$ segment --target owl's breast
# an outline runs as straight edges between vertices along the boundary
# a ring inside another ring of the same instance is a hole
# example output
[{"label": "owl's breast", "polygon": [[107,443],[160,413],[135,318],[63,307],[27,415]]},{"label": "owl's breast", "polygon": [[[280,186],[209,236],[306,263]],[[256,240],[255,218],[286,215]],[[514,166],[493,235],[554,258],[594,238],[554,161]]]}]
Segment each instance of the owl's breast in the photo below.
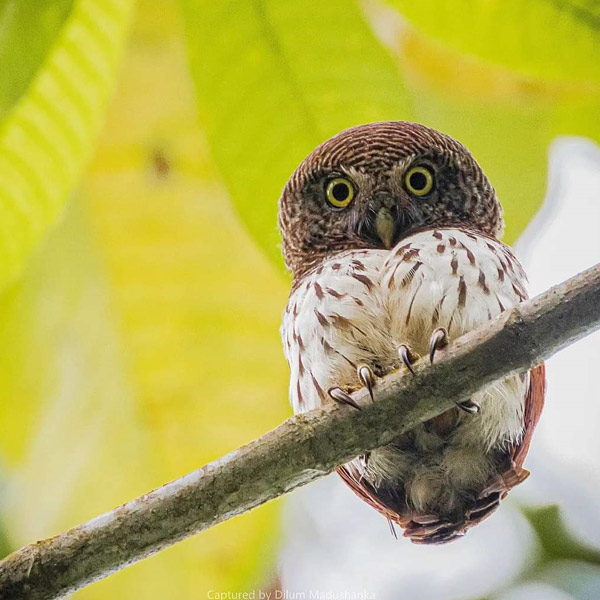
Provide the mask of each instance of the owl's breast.
[{"label": "owl's breast", "polygon": [[391,335],[381,285],[382,268],[390,252],[381,250],[361,250],[342,253],[328,260],[306,277],[290,296],[284,315],[281,331],[285,353],[290,366],[290,399],[295,413],[310,410],[328,401],[327,390],[334,385],[351,386],[355,384],[357,366],[362,363],[383,362],[382,369],[390,369],[390,358],[394,353],[394,341]]},{"label": "owl's breast", "polygon": [[418,353],[425,353],[431,331],[438,327],[445,327],[453,339],[480,325],[527,298],[525,273],[510,249],[497,240],[458,229],[440,229],[421,232],[406,239],[390,252],[383,265],[380,288],[385,298],[385,307],[390,319],[392,336],[412,343]]},{"label": "owl's breast", "polygon": [[431,332],[437,327],[446,327],[452,339],[479,326],[526,297],[524,272],[511,251],[499,241],[458,229],[440,229],[420,232],[407,238],[391,251],[374,249],[345,252],[328,259],[317,269],[307,275],[290,297],[283,320],[282,331],[285,352],[291,368],[290,399],[296,413],[309,410],[328,401],[327,390],[334,386],[353,388],[359,385],[355,369],[361,364],[368,364],[379,376],[399,367],[398,346],[408,344],[418,354],[425,354]]}]

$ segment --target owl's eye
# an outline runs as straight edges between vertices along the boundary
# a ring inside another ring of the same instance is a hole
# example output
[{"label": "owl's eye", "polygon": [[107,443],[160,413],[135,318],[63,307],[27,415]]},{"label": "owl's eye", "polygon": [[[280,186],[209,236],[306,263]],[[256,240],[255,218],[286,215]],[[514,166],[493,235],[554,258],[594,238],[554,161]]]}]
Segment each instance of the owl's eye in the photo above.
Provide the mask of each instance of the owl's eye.
[{"label": "owl's eye", "polygon": [[342,178],[337,178],[332,180],[327,184],[326,193],[327,201],[334,207],[339,208],[343,208],[349,205],[352,200],[353,200],[355,193],[353,185],[348,179]]},{"label": "owl's eye", "polygon": [[414,167],[407,172],[405,178],[405,185],[408,191],[414,195],[419,196],[423,196],[427,194],[432,190],[434,181],[432,172],[428,169],[424,167]]}]

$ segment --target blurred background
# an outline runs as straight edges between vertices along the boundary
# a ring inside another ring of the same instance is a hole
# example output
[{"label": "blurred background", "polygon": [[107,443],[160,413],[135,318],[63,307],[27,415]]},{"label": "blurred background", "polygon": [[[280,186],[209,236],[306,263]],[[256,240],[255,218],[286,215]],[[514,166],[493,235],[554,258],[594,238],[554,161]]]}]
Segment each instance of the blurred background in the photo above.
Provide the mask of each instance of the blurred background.
[{"label": "blurred background", "polygon": [[[0,0],[0,554],[88,519],[246,443],[289,417],[286,368],[277,330],[290,285],[279,254],[275,207],[280,191],[295,166],[317,144],[343,128],[368,121],[396,119],[416,120],[455,136],[473,152],[496,187],[505,208],[507,242],[516,245],[536,293],[600,260],[600,3],[596,0],[365,0],[235,0],[224,2],[195,0]],[[279,591],[279,598],[349,598],[447,600],[595,600],[600,597],[600,387],[594,380],[600,358],[600,337],[596,334],[549,361],[549,396],[527,465],[534,472],[493,517],[450,546],[422,548],[391,536],[387,524],[332,476],[195,537],[73,595],[78,599],[198,599],[252,590]]]}]

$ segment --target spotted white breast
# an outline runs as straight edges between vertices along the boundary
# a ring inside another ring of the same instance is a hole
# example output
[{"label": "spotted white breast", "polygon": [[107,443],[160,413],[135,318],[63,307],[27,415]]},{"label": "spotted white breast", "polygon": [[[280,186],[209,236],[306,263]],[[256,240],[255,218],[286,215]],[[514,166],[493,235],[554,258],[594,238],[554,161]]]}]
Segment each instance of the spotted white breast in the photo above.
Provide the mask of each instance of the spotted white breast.
[{"label": "spotted white breast", "polygon": [[[398,347],[406,343],[418,354],[426,354],[431,333],[438,327],[446,327],[451,340],[475,328],[526,298],[525,273],[509,248],[497,240],[462,230],[448,228],[423,231],[406,238],[392,250],[372,249],[349,251],[333,256],[307,275],[292,292],[283,318],[282,331],[285,353],[291,369],[290,400],[296,413],[309,410],[331,401],[327,389],[338,386],[350,391],[360,386],[356,368],[361,364],[369,365],[378,376],[400,367]],[[523,434],[525,399],[529,384],[528,377],[515,375],[482,391],[474,399],[482,406],[479,415],[459,414],[451,434],[438,435],[423,427],[416,432],[409,449],[387,447],[353,462],[356,471],[376,485],[402,485],[409,507],[419,513],[449,514],[464,509],[465,497],[484,486],[494,472],[493,450],[517,443]]]},{"label": "spotted white breast", "polygon": [[[282,332],[285,353],[291,368],[290,400],[295,412],[305,412],[328,401],[326,390],[333,386],[354,388],[360,385],[356,372],[357,365],[363,363],[374,365],[376,372],[384,373],[399,367],[398,346],[408,344],[416,353],[425,354],[431,332],[437,327],[446,327],[452,340],[527,298],[525,273],[509,248],[498,241],[458,229],[438,229],[421,232],[405,239],[391,251],[376,249],[350,251],[333,256],[308,275],[291,294],[283,319]],[[518,431],[507,432],[511,439]],[[520,404],[523,398],[515,398],[515,403]]]}]

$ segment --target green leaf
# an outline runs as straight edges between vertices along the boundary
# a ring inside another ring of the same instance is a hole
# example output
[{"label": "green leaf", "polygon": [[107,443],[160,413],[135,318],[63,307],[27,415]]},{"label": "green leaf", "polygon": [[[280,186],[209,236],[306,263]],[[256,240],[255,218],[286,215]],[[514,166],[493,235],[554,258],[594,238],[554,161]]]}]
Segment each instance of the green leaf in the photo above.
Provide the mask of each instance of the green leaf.
[{"label": "green leaf", "polygon": [[396,65],[369,28],[356,3],[341,0],[313,3],[309,8],[301,0],[265,0],[222,2],[207,0],[182,0],[190,64],[195,83],[201,118],[215,160],[240,215],[261,247],[279,262],[279,237],[276,226],[277,201],[284,185],[297,164],[319,143],[344,128],[371,121],[410,118],[409,104]]},{"label": "green leaf", "polygon": [[[39,40],[13,43],[20,35],[23,19],[37,11],[38,0],[21,1],[16,9],[11,5],[4,6],[2,25],[0,32],[0,47],[7,58],[9,69],[0,79],[4,108],[17,98],[0,123],[0,289],[19,274],[28,255],[50,226],[55,223],[92,149],[115,77],[116,69],[132,7],[132,0],[75,0],[71,9],[67,3],[60,3],[52,8],[43,4],[43,11],[32,21],[41,28]],[[30,38],[37,37],[37,29],[28,32]]]},{"label": "green leaf", "polygon": [[0,0],[0,63],[3,67],[0,71],[0,117],[3,117],[5,113],[25,91],[35,73],[39,68],[70,12],[73,4],[73,0],[39,0],[32,2],[17,0]]},{"label": "green leaf", "polygon": [[565,525],[559,505],[549,505],[540,507],[527,507],[522,510],[533,527],[544,552],[545,561],[558,560],[578,560],[600,565],[600,552],[594,548],[587,545],[573,536]]},{"label": "green leaf", "polygon": [[598,83],[600,78],[600,4],[595,0],[563,0],[559,1],[525,0],[410,0],[387,0],[389,4],[395,7],[412,23],[429,36],[462,54],[476,56],[493,64],[505,66],[523,75],[548,80],[559,80]]}]

